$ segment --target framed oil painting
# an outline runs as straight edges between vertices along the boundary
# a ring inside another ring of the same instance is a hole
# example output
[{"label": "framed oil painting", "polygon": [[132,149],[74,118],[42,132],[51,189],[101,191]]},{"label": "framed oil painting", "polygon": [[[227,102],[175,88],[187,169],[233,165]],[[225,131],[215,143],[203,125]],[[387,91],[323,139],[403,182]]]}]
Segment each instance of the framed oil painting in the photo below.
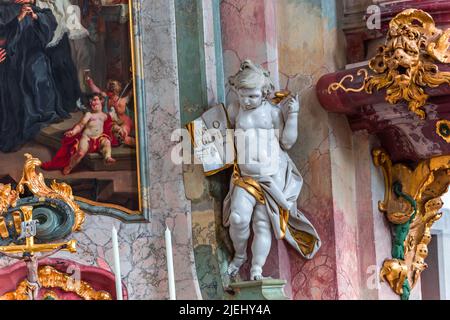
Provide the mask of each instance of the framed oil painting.
[{"label": "framed oil painting", "polygon": [[115,216],[126,221],[146,221],[149,215],[143,202],[146,198],[147,173],[145,159],[142,155],[146,153],[145,113],[139,20],[138,0],[0,0],[0,183],[16,183],[21,178],[25,153],[40,159],[42,173],[49,182],[54,180],[67,182],[72,188],[75,198],[81,208],[90,213]]}]

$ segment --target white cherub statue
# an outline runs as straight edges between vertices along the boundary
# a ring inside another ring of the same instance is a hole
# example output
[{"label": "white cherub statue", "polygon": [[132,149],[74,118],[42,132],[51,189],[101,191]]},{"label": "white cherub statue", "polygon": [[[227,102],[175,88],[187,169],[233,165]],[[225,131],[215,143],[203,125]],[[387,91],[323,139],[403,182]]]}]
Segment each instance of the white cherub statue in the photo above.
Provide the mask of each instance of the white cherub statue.
[{"label": "white cherub statue", "polygon": [[284,239],[298,251],[304,258],[311,259],[320,247],[321,241],[314,227],[297,208],[297,202],[303,183],[302,177],[286,151],[293,147],[297,139],[299,108],[298,96],[285,99],[278,105],[274,105],[268,100],[274,89],[269,72],[248,60],[241,64],[240,71],[229,79],[229,83],[239,97],[238,102],[232,104],[227,107],[229,121],[235,132],[235,141],[237,157],[229,193],[224,201],[223,219],[224,225],[228,226],[235,253],[227,271],[231,277],[235,276],[247,258],[247,250],[251,223],[254,234],[252,245],[251,280],[261,280],[263,268],[270,251],[273,231],[277,239]]}]

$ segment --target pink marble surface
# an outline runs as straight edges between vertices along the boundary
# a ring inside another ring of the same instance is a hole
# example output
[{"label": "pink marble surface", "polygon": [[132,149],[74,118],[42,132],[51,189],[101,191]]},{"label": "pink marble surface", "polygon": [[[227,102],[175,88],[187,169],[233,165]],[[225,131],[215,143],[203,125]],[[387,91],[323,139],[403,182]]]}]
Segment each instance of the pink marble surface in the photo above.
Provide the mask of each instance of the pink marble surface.
[{"label": "pink marble surface", "polygon": [[322,247],[315,257],[309,261],[302,258],[294,251],[289,249],[292,280],[293,299],[337,299],[340,294],[338,285],[337,252],[337,229],[342,227],[335,223],[335,209],[333,199],[333,191],[331,147],[332,143],[330,133],[328,114],[319,109],[319,105],[314,93],[314,86],[321,74],[335,68],[335,59],[330,59],[332,52],[338,49],[335,38],[335,30],[325,30],[325,23],[320,6],[306,1],[295,2],[286,0],[278,1],[277,14],[279,58],[280,86],[300,95],[302,100],[302,108],[300,114],[298,142],[290,152],[304,178],[304,185],[299,200],[299,207],[315,226],[322,240]]},{"label": "pink marble surface", "polygon": [[[373,164],[371,156],[371,146],[369,134],[365,131],[354,132],[353,144],[355,153],[356,179],[355,186],[358,191],[356,201],[358,228],[358,251],[360,272],[361,290],[361,296],[365,299],[378,299],[379,295],[377,289],[378,279],[376,259],[376,249],[374,229],[374,214],[379,215],[378,208],[373,208],[372,175],[371,168]],[[378,211],[373,212],[374,209]]]},{"label": "pink marble surface", "polygon": [[[277,0],[264,0],[260,1],[246,0],[223,0],[220,7],[221,13],[222,42],[223,48],[224,67],[225,79],[239,70],[240,63],[246,59],[250,59],[255,62],[260,64],[270,71],[277,88],[278,86],[278,64],[277,31],[276,18]],[[234,98],[228,89],[227,101],[229,102]]]},{"label": "pink marble surface", "polygon": [[[300,93],[303,103],[300,118],[299,140],[291,154],[303,176],[305,182],[299,202],[299,206],[316,227],[322,238],[323,246],[315,258],[307,262],[290,250],[293,294],[295,299],[377,299],[378,287],[369,285],[369,278],[377,274],[370,271],[377,268],[375,236],[375,229],[386,227],[376,225],[371,217],[381,214],[372,207],[372,202],[381,199],[371,193],[371,158],[368,138],[359,138],[354,135],[345,116],[327,113],[321,107],[315,94],[315,85],[322,75],[344,68],[345,58],[345,50],[340,33],[332,23],[333,9],[323,2],[319,4],[306,1],[293,1],[283,0],[278,2],[278,38],[280,81],[281,88]],[[382,233],[388,232],[384,228]]]},{"label": "pink marble surface", "polygon": [[[242,60],[248,57],[273,71],[278,69],[278,77],[274,77],[278,86],[300,94],[302,99],[302,109],[300,115],[299,139],[297,144],[290,152],[304,178],[304,185],[299,201],[299,206],[316,227],[322,238],[323,247],[312,261],[305,260],[290,248],[273,248],[265,269],[271,269],[272,273],[291,278],[291,287],[287,290],[292,292],[292,299],[335,299],[355,296],[353,277],[346,272],[354,272],[354,257],[340,268],[336,264],[349,258],[345,253],[355,251],[355,225],[345,222],[343,210],[338,209],[340,203],[333,202],[333,188],[339,188],[338,182],[331,179],[334,170],[338,170],[337,165],[332,167],[330,131],[328,115],[318,104],[313,87],[321,75],[335,69],[335,50],[339,48],[336,38],[336,31],[327,29],[320,6],[306,1],[260,1],[228,0],[221,3],[225,74],[227,76],[237,71]],[[268,19],[266,13],[274,6],[274,18]],[[338,291],[338,283],[342,284],[342,292]],[[229,93],[228,100],[234,100],[233,96]],[[340,152],[336,142],[336,148],[333,152]],[[276,270],[277,264],[282,270]]]},{"label": "pink marble surface", "polygon": [[336,261],[339,299],[356,299],[360,297],[360,274],[358,250],[359,244],[358,230],[361,226],[358,222],[358,215],[357,211],[356,200],[359,196],[360,190],[356,191],[356,177],[355,175],[357,171],[352,132],[345,116],[329,114],[329,125],[331,130],[331,143],[330,148],[332,172],[332,188],[336,246]]}]

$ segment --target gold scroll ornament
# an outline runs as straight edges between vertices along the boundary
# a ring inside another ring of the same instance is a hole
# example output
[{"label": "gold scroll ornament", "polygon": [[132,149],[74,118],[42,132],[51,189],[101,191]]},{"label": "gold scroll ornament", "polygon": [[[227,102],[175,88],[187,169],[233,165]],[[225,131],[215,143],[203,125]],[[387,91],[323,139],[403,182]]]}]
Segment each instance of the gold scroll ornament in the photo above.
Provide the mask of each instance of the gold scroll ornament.
[{"label": "gold scroll ornament", "polygon": [[[84,300],[112,300],[112,295],[105,291],[97,291],[88,283],[84,281],[74,279],[73,277],[64,273],[58,271],[54,268],[50,266],[44,266],[39,269],[39,282],[43,288],[56,289],[60,289],[66,292],[75,293]],[[27,281],[23,280],[18,286],[15,291],[7,293],[0,297],[0,300],[28,300],[28,294]],[[51,297],[56,300],[57,298],[56,294],[51,292]],[[45,295],[50,293],[46,293]]]},{"label": "gold scroll ornament", "polygon": [[55,181],[52,182],[50,187],[47,186],[42,173],[37,173],[35,168],[41,166],[42,162],[38,159],[29,154],[25,154],[26,160],[24,166],[22,177],[16,189],[19,194],[23,194],[25,191],[25,187],[27,187],[31,193],[37,197],[44,198],[58,199],[61,200],[70,206],[73,210],[75,214],[75,222],[72,231],[79,231],[85,219],[85,214],[79,207],[74,198],[71,187],[65,183],[58,183]]},{"label": "gold scroll ornament", "polygon": [[397,15],[390,22],[385,44],[379,47],[377,55],[369,61],[369,68],[374,74],[369,76],[367,69],[359,69],[358,76],[364,76],[364,84],[359,88],[345,87],[344,81],[354,82],[354,75],[347,75],[339,82],[331,84],[328,89],[329,94],[340,89],[347,93],[352,92],[364,92],[371,94],[376,90],[386,89],[386,101],[393,105],[406,100],[409,110],[425,120],[426,114],[423,108],[429,97],[425,92],[426,87],[434,88],[444,84],[450,84],[450,72],[441,72],[435,63],[450,63],[450,52],[449,48],[450,28],[444,31],[437,28],[433,19],[428,13],[417,9],[407,9]]},{"label": "gold scroll ornament", "polygon": [[[431,240],[431,231],[432,225],[443,216],[439,211],[442,207],[443,203],[440,197],[446,192],[450,183],[450,156],[441,156],[422,161],[418,164],[414,170],[403,164],[393,164],[387,153],[380,149],[374,149],[373,154],[374,164],[383,170],[385,185],[385,193],[384,200],[379,202],[379,210],[384,213],[391,224],[398,225],[411,221],[410,228],[404,243],[404,260],[396,259],[385,259],[380,275],[382,280],[386,280],[394,291],[399,295],[403,294],[403,284],[406,278],[411,289],[418,283],[421,273],[427,268],[426,259],[428,255],[428,245]],[[417,209],[414,216],[414,209],[411,204],[403,198],[396,195],[393,186],[398,181],[402,186],[402,192],[415,200]]]}]

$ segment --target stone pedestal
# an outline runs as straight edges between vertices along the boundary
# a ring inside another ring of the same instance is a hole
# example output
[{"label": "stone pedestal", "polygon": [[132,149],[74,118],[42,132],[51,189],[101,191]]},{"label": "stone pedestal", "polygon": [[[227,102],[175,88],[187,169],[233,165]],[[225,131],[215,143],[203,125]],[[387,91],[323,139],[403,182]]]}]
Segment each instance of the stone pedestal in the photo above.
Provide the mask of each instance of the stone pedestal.
[{"label": "stone pedestal", "polygon": [[274,279],[266,279],[259,281],[250,281],[238,282],[230,284],[229,289],[225,297],[226,300],[288,300],[284,293],[283,289],[286,284],[286,280]]}]

